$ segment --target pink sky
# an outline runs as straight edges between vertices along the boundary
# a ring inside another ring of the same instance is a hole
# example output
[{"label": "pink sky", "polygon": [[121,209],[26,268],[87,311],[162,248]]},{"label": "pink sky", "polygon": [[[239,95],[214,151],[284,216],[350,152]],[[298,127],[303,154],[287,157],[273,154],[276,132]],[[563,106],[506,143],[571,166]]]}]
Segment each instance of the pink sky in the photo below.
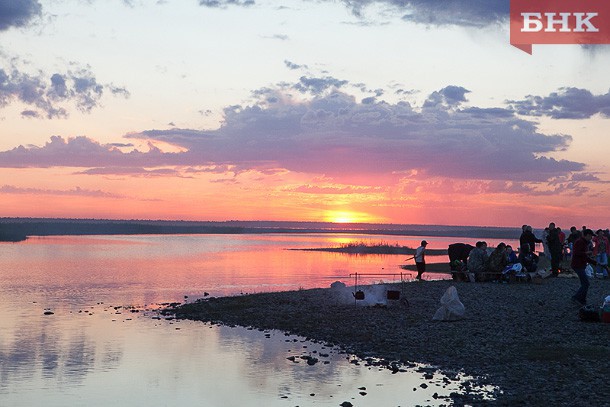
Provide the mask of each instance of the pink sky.
[{"label": "pink sky", "polygon": [[[606,71],[610,56],[604,47],[538,46],[530,56],[509,45],[506,3],[498,0],[484,3],[455,0],[457,14],[423,1],[304,2],[295,0],[282,9],[263,2],[157,2],[58,2],[29,0],[2,11],[0,61],[0,216],[209,220],[288,220],[508,226],[557,224],[562,227],[585,224],[603,228],[610,224],[608,181],[610,94]],[[162,32],[151,27],[166,26],[169,17],[174,23]]]}]

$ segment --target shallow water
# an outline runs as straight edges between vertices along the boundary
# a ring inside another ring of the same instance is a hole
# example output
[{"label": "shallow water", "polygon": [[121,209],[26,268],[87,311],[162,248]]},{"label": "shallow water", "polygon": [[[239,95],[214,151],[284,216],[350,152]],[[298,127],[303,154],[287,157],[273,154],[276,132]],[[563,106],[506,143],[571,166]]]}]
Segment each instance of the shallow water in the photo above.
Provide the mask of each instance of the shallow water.
[{"label": "shallow water", "polygon": [[[345,400],[357,405],[438,405],[447,401],[433,398],[434,393],[445,396],[459,388],[456,382],[444,383],[439,374],[422,389],[423,373],[415,371],[393,374],[389,370],[355,363],[352,357],[303,339],[272,331],[267,333],[239,328],[222,327],[193,322],[158,319],[154,310],[163,302],[190,301],[205,295],[229,295],[248,292],[324,287],[337,280],[350,284],[349,273],[401,272],[398,266],[406,256],[357,256],[333,253],[284,250],[288,248],[328,247],[352,240],[416,245],[421,238],[331,235],[286,235],[113,236],[63,237],[32,238],[21,244],[0,244],[0,406],[106,406],[110,405],[151,406],[197,405],[210,406],[250,406],[339,405]],[[316,356],[320,361],[311,367],[301,356]],[[383,278],[390,281],[400,277],[390,275]],[[439,239],[430,244],[448,244]]]}]

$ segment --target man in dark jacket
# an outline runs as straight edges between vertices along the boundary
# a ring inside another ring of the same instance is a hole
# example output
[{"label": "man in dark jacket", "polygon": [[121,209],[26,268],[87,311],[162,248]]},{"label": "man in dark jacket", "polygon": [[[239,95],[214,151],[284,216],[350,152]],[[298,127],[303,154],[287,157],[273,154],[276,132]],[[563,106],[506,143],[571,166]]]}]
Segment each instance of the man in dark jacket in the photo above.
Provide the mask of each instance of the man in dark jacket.
[{"label": "man in dark jacket", "polygon": [[559,230],[552,221],[549,225],[549,233],[547,239],[547,243],[549,250],[551,258],[551,270],[553,275],[556,276],[559,274],[559,269],[560,263],[562,259],[562,244],[559,237]]},{"label": "man in dark jacket", "polygon": [[471,250],[475,247],[471,245],[463,243],[456,243],[448,245],[448,254],[450,262],[450,267],[454,271],[453,264],[456,260],[461,261],[465,264],[466,263]]},{"label": "man in dark jacket", "polygon": [[572,255],[571,266],[578,276],[581,284],[576,294],[572,297],[572,301],[582,306],[586,306],[586,301],[589,285],[589,281],[585,271],[587,263],[594,263],[594,261],[588,257],[593,253],[589,249],[589,242],[591,242],[593,235],[593,231],[589,229],[585,229],[582,236],[574,242]]},{"label": "man in dark jacket", "polygon": [[532,231],[532,227],[528,225],[527,227],[526,225],[525,231],[521,234],[520,239],[520,247],[522,248],[526,245],[530,246],[529,247],[529,252],[534,253],[535,253],[535,244],[538,243],[542,243],[542,240],[537,238],[533,233]]}]

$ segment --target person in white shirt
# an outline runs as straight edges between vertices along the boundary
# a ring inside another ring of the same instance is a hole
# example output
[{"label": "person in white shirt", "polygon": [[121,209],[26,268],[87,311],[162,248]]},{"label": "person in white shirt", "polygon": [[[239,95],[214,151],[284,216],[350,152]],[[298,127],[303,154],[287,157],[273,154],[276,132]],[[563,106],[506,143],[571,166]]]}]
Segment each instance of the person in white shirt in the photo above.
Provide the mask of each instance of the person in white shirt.
[{"label": "person in white shirt", "polygon": [[428,243],[424,240],[422,240],[420,246],[416,250],[415,256],[414,256],[417,269],[418,273],[416,278],[417,280],[421,280],[422,279],[422,275],[425,271],[425,250]]}]

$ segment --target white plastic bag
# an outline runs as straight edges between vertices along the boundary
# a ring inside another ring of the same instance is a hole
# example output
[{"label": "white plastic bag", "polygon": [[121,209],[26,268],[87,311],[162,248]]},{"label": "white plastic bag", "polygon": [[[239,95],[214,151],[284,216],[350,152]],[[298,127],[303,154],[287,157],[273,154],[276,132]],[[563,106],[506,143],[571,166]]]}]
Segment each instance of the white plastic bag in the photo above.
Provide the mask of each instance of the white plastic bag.
[{"label": "white plastic bag", "polygon": [[585,274],[586,272],[587,277],[592,278],[593,278],[594,274],[594,270],[592,266],[589,264],[587,264],[585,270]]},{"label": "white plastic bag", "polygon": [[465,312],[465,308],[459,299],[457,291],[454,286],[450,286],[446,291],[441,298],[441,307],[436,312],[433,317],[433,320],[438,321],[456,321],[464,318]]}]

